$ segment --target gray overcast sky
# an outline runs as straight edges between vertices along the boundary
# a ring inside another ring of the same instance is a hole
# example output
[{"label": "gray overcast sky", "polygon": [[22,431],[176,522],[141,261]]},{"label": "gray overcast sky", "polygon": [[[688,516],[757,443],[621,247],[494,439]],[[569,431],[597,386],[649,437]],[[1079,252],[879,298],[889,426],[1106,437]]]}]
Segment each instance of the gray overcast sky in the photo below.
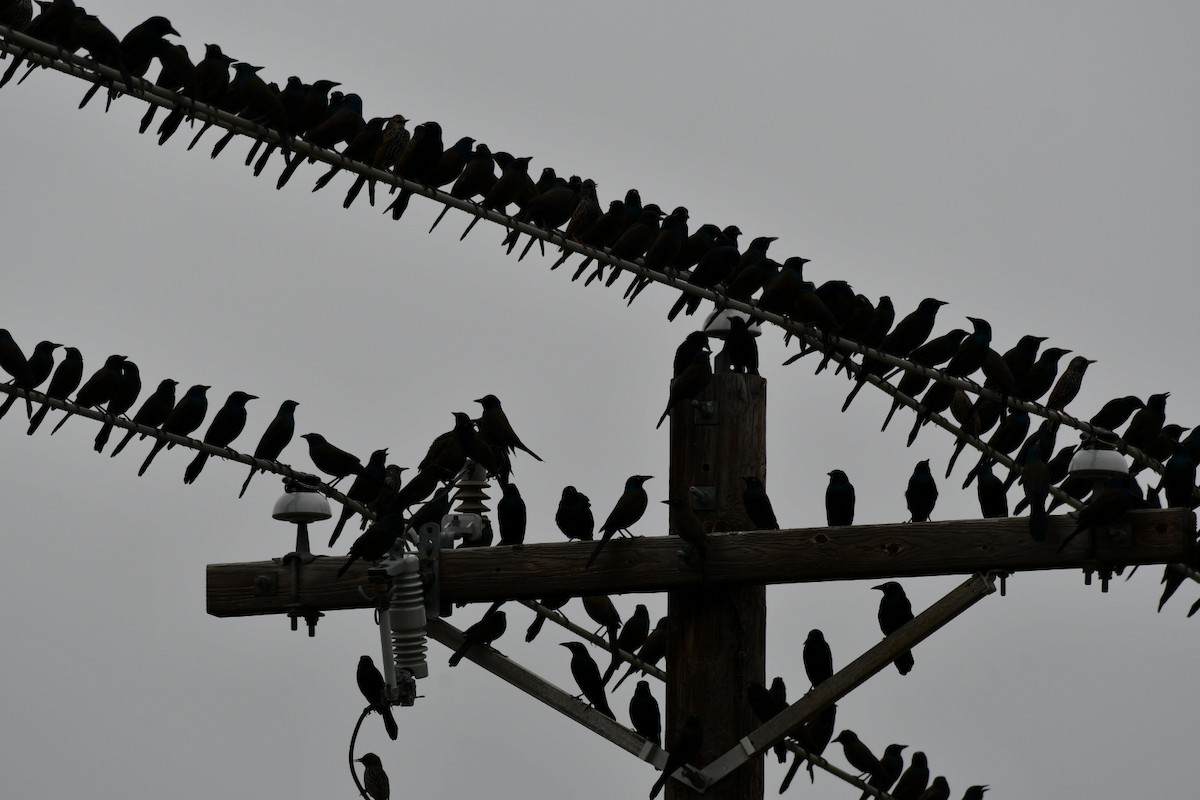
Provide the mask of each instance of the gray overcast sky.
[{"label": "gray overcast sky", "polygon": [[[368,114],[439,120],[451,141],[463,135],[597,181],[605,202],[635,185],[648,203],[689,206],[694,223],[738,224],[748,236],[778,235],[771,255],[810,257],[810,279],[843,278],[872,299],[888,293],[902,314],[930,294],[945,300],[940,331],[984,315],[1004,348],[1027,332],[1098,360],[1072,409],[1087,416],[1112,396],[1171,390],[1170,420],[1195,423],[1200,392],[1192,362],[1200,171],[1195,38],[1200,12],[1194,3],[817,4],[607,3],[405,4],[249,3],[96,2],[90,9],[120,34],[152,13],[168,15],[195,57],[207,41],[258,65],[269,80],[332,78],[364,96]],[[674,293],[655,287],[627,310],[616,292],[574,284],[542,258],[504,259],[497,226],[481,225],[460,244],[461,213],[425,235],[438,207],[418,199],[398,225],[361,201],[348,213],[339,207],[348,178],[311,195],[318,167],[303,168],[282,193],[243,167],[244,139],[210,162],[213,134],[189,154],[184,133],[162,148],[135,132],[145,106],[131,99],[75,110],[85,85],[54,72],[0,91],[4,289],[0,320],[26,349],[43,337],[80,347],[90,370],[111,353],[129,354],[150,385],[165,377],[258,395],[241,448],[249,450],[282,399],[299,400],[298,424],[364,456],[380,445],[408,467],[474,398],[492,391],[544,464],[518,459],[515,478],[529,502],[532,541],[559,541],[552,513],[563,484],[574,483],[606,514],[628,474],[650,474],[653,499],[665,497],[667,432],[652,429],[666,397],[671,352],[692,326],[664,320]],[[269,518],[279,483],[259,477],[239,503],[243,467],[213,461],[193,487],[180,482],[187,455],[171,450],[137,479],[145,441],[113,461],[91,452],[95,423],[75,419],[55,436],[26,437],[17,408],[0,426],[7,568],[0,584],[0,795],[171,797],[352,797],[344,749],[362,702],[352,677],[359,654],[379,652],[369,612],[330,614],[311,641],[278,618],[219,620],[204,615],[204,565],[283,555],[293,531]],[[1075,574],[1024,574],[919,648],[911,675],[886,670],[840,704],[839,721],[878,751],[891,741],[924,750],[958,795],[973,782],[1007,798],[1189,795],[1199,621],[1185,619],[1194,584],[1156,615],[1159,569],[1148,567],[1104,596]],[[397,796],[579,798],[643,797],[657,773],[469,664],[447,670],[444,649],[432,644],[423,701],[398,713],[403,742],[391,744],[372,718],[359,744],[382,755]],[[840,466],[858,487],[860,522],[904,520],[903,488],[915,461],[931,457],[943,491],[934,519],[978,517],[974,494],[940,478],[953,440],[929,429],[907,450],[908,412],[879,435],[887,398],[870,391],[839,415],[847,384],[802,364],[784,369],[781,336],[768,332],[761,344],[769,391],[770,491],[785,526],[821,525],[825,472]],[[854,583],[770,590],[768,672],[802,688],[799,646],[810,627],[824,628],[839,667],[878,640],[875,591]],[[516,609],[500,650],[569,688],[564,635],[548,630],[533,647],[519,641],[529,617]],[[923,609],[957,583],[954,578],[905,581],[913,605]],[[853,790],[822,774],[794,794],[848,798]],[[661,536],[666,520],[657,503],[635,530]],[[644,601],[661,614],[663,598],[620,597],[622,610]],[[298,441],[284,460],[309,464]],[[612,700],[624,719],[629,683]],[[783,775],[768,765],[769,794]]]}]

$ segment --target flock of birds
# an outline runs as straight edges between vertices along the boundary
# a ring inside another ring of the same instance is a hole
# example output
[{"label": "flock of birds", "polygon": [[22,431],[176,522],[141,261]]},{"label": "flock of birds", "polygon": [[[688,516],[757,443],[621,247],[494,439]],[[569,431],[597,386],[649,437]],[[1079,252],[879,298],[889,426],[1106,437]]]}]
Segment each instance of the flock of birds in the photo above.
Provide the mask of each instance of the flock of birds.
[{"label": "flock of birds", "polygon": [[[334,81],[289,78],[282,88],[259,77],[261,67],[235,60],[211,43],[198,63],[166,37],[179,35],[165,17],[151,17],[120,38],[71,0],[38,0],[39,16],[25,0],[0,0],[0,24],[115,69],[128,87],[158,60],[157,86],[184,97],[157,127],[159,145],[167,142],[202,103],[257,123],[278,135],[278,143],[256,140],[245,162],[259,175],[277,149],[285,163],[276,185],[282,189],[306,160],[288,144],[296,138],[397,176],[532,225],[698,287],[811,327],[823,342],[805,344],[787,364],[819,351],[818,374],[836,357],[831,336],[868,348],[859,361],[837,354],[852,383],[843,412],[866,383],[898,378],[884,430],[905,398],[916,401],[917,415],[907,440],[910,446],[932,415],[949,411],[963,432],[987,443],[961,485],[975,484],[983,518],[1009,516],[1008,491],[1018,481],[1024,490],[1012,513],[1028,510],[1031,537],[1045,540],[1047,515],[1066,499],[1087,500],[1093,483],[1067,474],[1077,444],[1056,445],[1062,423],[1049,417],[1034,429],[1029,411],[1007,403],[1009,398],[1059,413],[1067,424],[1162,463],[1160,481],[1143,489],[1135,477],[1147,464],[1140,458],[1128,476],[1116,478],[1078,512],[1075,535],[1142,507],[1194,507],[1200,430],[1166,422],[1167,393],[1114,398],[1085,421],[1067,414],[1092,360],[1076,355],[1060,370],[1068,349],[1042,346],[1045,337],[1025,336],[1003,354],[994,348],[990,323],[970,316],[965,327],[933,336],[942,301],[929,297],[898,321],[889,296],[873,302],[839,279],[816,285],[803,276],[808,259],[792,256],[778,262],[767,253],[775,237],[759,236],[741,248],[739,227],[704,224],[690,231],[687,208],[643,204],[636,189],[602,206],[593,179],[562,178],[548,166],[533,180],[529,157],[515,157],[464,136],[447,148],[438,122],[424,122],[409,130],[404,115],[365,118],[361,96],[337,91]],[[405,529],[440,519],[450,509],[450,488],[469,461],[483,466],[503,487],[495,509],[500,545],[522,545],[528,512],[511,475],[511,458],[519,450],[540,461],[514,431],[498,398],[486,394],[478,419],[456,411],[454,428],[434,438],[410,479],[401,481],[403,468],[387,464],[387,449],[375,450],[366,463],[315,433],[304,434],[311,462],[335,484],[353,474],[346,497],[369,508],[339,574],[356,563],[382,558]],[[47,380],[46,396],[107,414],[94,443],[101,453],[118,417],[187,438],[200,429],[208,413],[207,385],[194,385],[177,397],[177,381],[165,378],[131,415],[143,388],[137,366],[125,356],[113,355],[85,381],[81,352],[69,346],[55,367],[56,342],[42,341],[26,356],[8,332],[0,329],[0,366],[24,394],[30,435],[39,428],[51,406],[32,407]],[[614,719],[605,691],[624,651],[653,666],[665,655],[666,618],[651,629],[644,605],[623,623],[608,597],[583,597],[586,612],[607,632],[613,659],[603,674],[582,643],[568,641],[572,673],[589,704]],[[945,778],[930,778],[922,752],[903,770],[902,745],[892,745],[877,759],[850,730],[833,737],[833,706],[790,734],[805,750],[819,755],[830,741],[842,743],[847,760],[874,786],[899,798],[948,798]],[[586,565],[592,566],[614,534],[627,534],[648,508],[647,475],[632,475],[596,537],[589,497],[572,486],[564,487],[554,520],[567,539],[597,542]],[[675,354],[672,385],[659,426],[674,409],[701,396],[713,377],[709,335],[688,335]],[[199,442],[228,449],[245,427],[250,394],[234,390],[216,412]],[[758,351],[745,319],[734,317],[719,361],[734,372],[758,374]],[[294,435],[296,402],[287,399],[263,432],[253,457],[277,462]],[[918,462],[904,492],[911,521],[928,521],[939,492],[928,460]],[[829,526],[852,525],[856,492],[844,470],[830,471],[825,503]],[[661,744],[661,717],[647,681],[639,681],[628,710],[633,730]],[[669,498],[673,526],[704,566],[707,531],[685,499]],[[504,633],[507,619],[497,603],[469,628],[451,666],[476,645],[489,645]],[[878,621],[885,636],[913,617],[900,584],[884,583]],[[744,507],[757,528],[780,528],[761,480],[745,475]],[[359,665],[359,686],[395,740],[397,731],[368,656]],[[700,721],[691,717],[672,746],[664,778],[701,748]],[[769,689],[751,684],[748,700],[764,721],[786,706],[782,678]],[[814,688],[820,680],[829,654],[820,630],[805,644],[805,666]],[[387,800],[387,778],[377,755],[362,757],[372,797]],[[874,351],[974,384],[976,392],[929,377],[926,371],[897,368]],[[356,174],[342,205],[348,208],[366,187],[370,204],[375,202],[375,180]],[[584,282],[612,286],[623,270],[598,262]],[[668,312],[668,319],[697,312],[702,298],[684,291]],[[183,472],[186,484],[197,480],[210,454],[199,451]],[[402,188],[385,212],[400,220],[414,192]],[[1185,578],[1167,568],[1159,610]],[[624,294],[630,304],[652,281],[634,274]],[[17,54],[0,77],[0,87],[14,79],[26,58]],[[138,475],[172,442],[155,437]],[[346,506],[329,541],[332,548],[355,511]],[[944,473],[948,479],[967,441],[960,436]],[[993,472],[999,454],[1016,463],[1003,478]],[[323,189],[342,169],[334,164],[312,189]],[[521,236],[514,226],[502,244],[512,254]],[[902,675],[914,666],[910,652],[895,660]],[[115,457],[137,433],[130,429],[109,453]],[[559,610],[569,598],[543,598],[544,609]],[[151,103],[139,129],[148,131],[158,108]],[[583,257],[571,279],[582,278],[594,259]],[[212,149],[216,157],[235,135],[229,131]],[[474,547],[492,544],[490,522]],[[538,615],[526,636],[531,641],[546,617]],[[564,248],[551,269],[561,266],[574,253]],[[84,106],[103,86],[94,84],[80,103]],[[981,797],[986,787],[974,786],[964,797]],[[519,259],[541,240],[530,236]],[[19,399],[10,393],[0,417]],[[251,466],[242,493],[258,470]]]}]

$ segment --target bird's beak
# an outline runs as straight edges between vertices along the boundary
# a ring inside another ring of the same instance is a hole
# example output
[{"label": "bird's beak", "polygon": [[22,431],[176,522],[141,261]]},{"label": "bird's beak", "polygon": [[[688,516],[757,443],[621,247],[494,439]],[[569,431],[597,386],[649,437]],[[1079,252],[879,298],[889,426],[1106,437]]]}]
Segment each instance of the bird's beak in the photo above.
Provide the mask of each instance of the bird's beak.
[{"label": "bird's beak", "polygon": [[870,587],[875,590],[882,590],[884,589],[884,585],[878,585],[876,586]]}]

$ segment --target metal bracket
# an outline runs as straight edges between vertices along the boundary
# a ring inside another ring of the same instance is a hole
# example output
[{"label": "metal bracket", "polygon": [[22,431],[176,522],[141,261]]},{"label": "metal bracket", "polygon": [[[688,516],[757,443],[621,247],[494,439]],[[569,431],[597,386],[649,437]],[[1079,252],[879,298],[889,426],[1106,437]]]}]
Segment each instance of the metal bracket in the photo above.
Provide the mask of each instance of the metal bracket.
[{"label": "metal bracket", "polygon": [[715,511],[717,507],[717,492],[715,486],[692,486],[688,489],[691,496],[691,506],[694,511]]},{"label": "metal bracket", "polygon": [[276,572],[258,573],[254,578],[253,584],[256,597],[266,597],[278,595],[278,575]]},{"label": "metal bracket", "polygon": [[693,424],[697,426],[714,426],[719,424],[719,405],[717,401],[713,400],[693,400]]}]

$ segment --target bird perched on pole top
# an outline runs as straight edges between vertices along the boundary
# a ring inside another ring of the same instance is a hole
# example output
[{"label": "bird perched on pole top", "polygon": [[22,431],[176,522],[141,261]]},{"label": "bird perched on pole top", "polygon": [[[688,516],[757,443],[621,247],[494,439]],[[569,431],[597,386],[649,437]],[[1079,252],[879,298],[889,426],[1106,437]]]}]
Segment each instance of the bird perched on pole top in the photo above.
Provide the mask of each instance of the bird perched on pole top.
[{"label": "bird perched on pole top", "polygon": [[660,427],[672,410],[678,403],[695,399],[708,387],[713,375],[709,350],[706,346],[693,354],[691,362],[673,381],[670,386],[668,403],[656,425],[656,429]]}]

